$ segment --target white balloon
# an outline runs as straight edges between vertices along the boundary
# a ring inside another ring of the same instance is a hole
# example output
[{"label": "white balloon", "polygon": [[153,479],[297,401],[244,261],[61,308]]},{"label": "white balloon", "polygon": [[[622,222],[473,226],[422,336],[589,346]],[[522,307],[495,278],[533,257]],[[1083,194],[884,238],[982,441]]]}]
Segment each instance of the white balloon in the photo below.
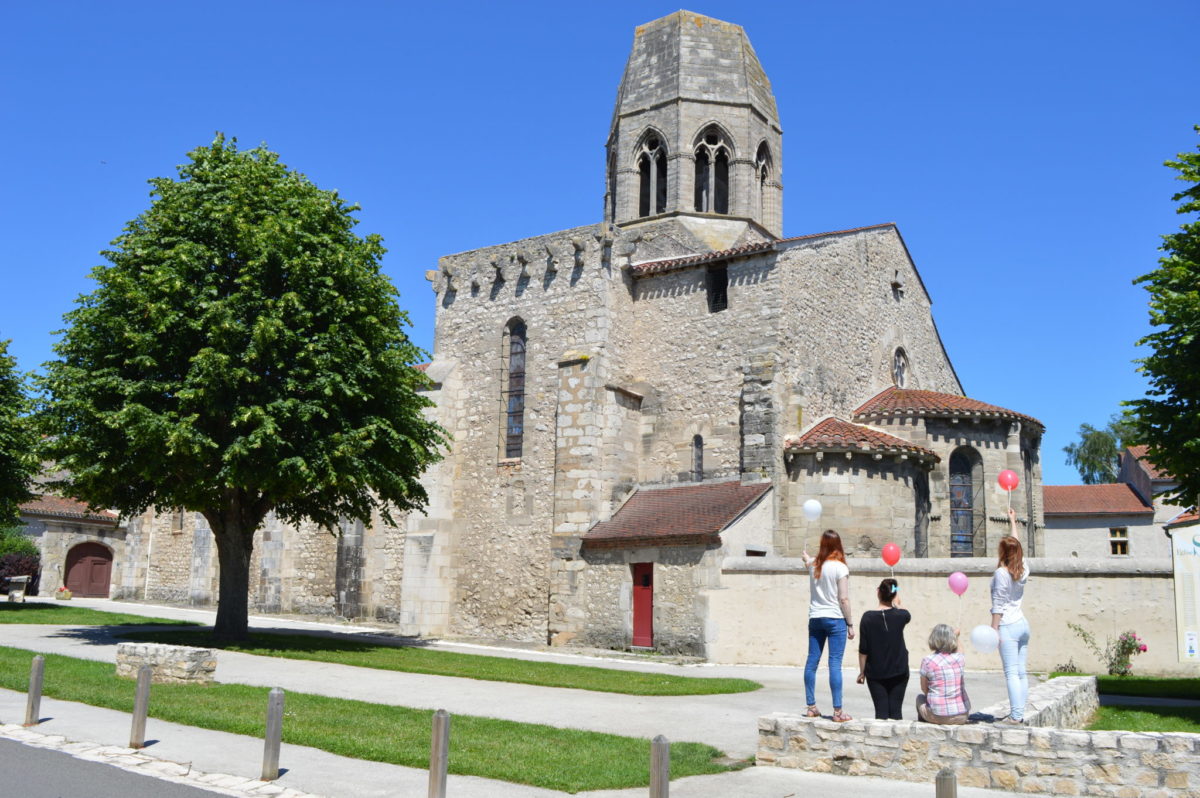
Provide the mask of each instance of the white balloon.
[{"label": "white balloon", "polygon": [[815,521],[819,519],[822,513],[822,505],[817,499],[809,499],[804,502],[802,508],[804,514],[807,519],[811,521]]},{"label": "white balloon", "polygon": [[970,636],[971,641],[976,650],[984,654],[989,654],[997,650],[999,643],[999,638],[998,634],[991,626],[985,625],[978,625],[972,629]]}]

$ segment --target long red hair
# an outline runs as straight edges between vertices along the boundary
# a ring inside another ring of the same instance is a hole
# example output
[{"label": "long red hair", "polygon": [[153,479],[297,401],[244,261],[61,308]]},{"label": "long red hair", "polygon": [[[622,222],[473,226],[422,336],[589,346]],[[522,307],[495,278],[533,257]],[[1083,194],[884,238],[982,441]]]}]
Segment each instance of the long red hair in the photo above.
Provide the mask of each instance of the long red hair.
[{"label": "long red hair", "polygon": [[842,542],[839,534],[833,530],[826,530],[821,536],[818,555],[815,560],[814,574],[816,578],[820,578],[823,564],[828,560],[832,560],[846,563]]},{"label": "long red hair", "polygon": [[1010,535],[1000,538],[998,552],[999,560],[997,568],[1005,568],[1010,574],[1014,582],[1019,580],[1024,572],[1023,555],[1023,549],[1019,539]]}]

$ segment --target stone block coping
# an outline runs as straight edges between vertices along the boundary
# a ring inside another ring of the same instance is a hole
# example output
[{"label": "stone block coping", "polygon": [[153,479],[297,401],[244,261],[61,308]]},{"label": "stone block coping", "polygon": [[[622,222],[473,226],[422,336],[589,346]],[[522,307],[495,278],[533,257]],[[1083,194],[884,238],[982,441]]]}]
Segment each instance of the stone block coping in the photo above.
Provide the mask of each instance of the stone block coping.
[{"label": "stone block coping", "polygon": [[[1094,677],[1061,677],[1031,689],[1027,726],[1004,726],[982,721],[960,726],[943,726],[911,721],[856,720],[844,724],[779,712],[760,718],[757,765],[795,768],[818,772],[873,776],[910,781],[931,782],[944,766],[956,771],[959,785],[1058,795],[1110,796],[1114,798],[1173,798],[1200,795],[1200,734],[1080,731],[1099,704]],[[972,716],[978,718],[1008,712],[1005,703]]]},{"label": "stone block coping", "polygon": [[152,683],[165,683],[210,684],[213,680],[217,663],[215,649],[150,643],[123,642],[118,644],[116,659],[116,673],[118,677],[135,679],[142,665],[149,665],[153,670]]}]

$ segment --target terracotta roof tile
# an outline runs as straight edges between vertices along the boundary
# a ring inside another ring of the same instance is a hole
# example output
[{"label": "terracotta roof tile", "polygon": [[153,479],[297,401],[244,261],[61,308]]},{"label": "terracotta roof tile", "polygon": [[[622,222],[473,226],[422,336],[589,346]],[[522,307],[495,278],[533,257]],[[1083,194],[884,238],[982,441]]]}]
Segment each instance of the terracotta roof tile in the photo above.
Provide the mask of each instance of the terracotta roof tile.
[{"label": "terracotta roof tile", "polygon": [[640,489],[607,521],[596,524],[583,537],[584,546],[601,547],[644,545],[679,545],[696,543],[719,542],[718,534],[771,488],[770,483],[743,484],[739,480],[657,489]]},{"label": "terracotta roof tile", "polygon": [[43,495],[20,505],[20,510],[25,513],[61,517],[83,519],[87,520],[114,524],[118,523],[118,515],[108,510],[97,512],[90,510],[87,504],[74,500],[51,495]]},{"label": "terracotta roof tile", "polygon": [[1153,514],[1153,508],[1146,505],[1127,483],[1115,483],[1113,484],[1054,486],[1048,485],[1043,486],[1044,506],[1045,515]]},{"label": "terracotta roof tile", "polygon": [[903,389],[892,386],[883,391],[859,407],[854,413],[855,419],[905,415],[964,417],[981,416],[1020,419],[1042,426],[1041,422],[1030,416],[966,397],[924,390]]},{"label": "terracotta roof tile", "polygon": [[415,365],[414,368],[421,372],[426,372],[428,368],[431,364],[429,363],[421,363]]},{"label": "terracotta roof tile", "polygon": [[761,253],[778,249],[779,245],[804,240],[852,233],[887,227],[893,227],[895,223],[885,223],[841,230],[825,232],[742,245],[728,249],[674,258],[635,264],[628,267],[630,274],[634,277],[640,277],[737,257]]},{"label": "terracotta roof tile", "polygon": [[936,463],[941,459],[933,451],[884,432],[831,417],[822,421],[800,436],[788,438],[785,442],[785,451],[879,451],[909,453]]},{"label": "terracotta roof tile", "polygon": [[1148,459],[1147,455],[1148,447],[1144,445],[1126,447],[1126,451],[1130,453],[1134,458],[1141,462],[1151,479],[1159,481],[1174,481],[1172,477],[1162,471],[1152,462]]},{"label": "terracotta roof tile", "polygon": [[1194,507],[1189,511],[1177,516],[1164,525],[1165,528],[1172,528],[1191,525],[1200,522],[1200,515]]}]

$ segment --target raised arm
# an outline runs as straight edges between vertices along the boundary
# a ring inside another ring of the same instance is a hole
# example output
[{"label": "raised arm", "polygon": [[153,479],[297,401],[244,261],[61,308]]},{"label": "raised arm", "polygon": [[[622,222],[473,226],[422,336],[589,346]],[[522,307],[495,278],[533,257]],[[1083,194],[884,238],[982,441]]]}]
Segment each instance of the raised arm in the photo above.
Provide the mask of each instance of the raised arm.
[{"label": "raised arm", "polygon": [[1007,511],[1010,527],[1010,535],[1019,540],[1018,527],[1015,510],[1013,508],[1009,507]]}]

